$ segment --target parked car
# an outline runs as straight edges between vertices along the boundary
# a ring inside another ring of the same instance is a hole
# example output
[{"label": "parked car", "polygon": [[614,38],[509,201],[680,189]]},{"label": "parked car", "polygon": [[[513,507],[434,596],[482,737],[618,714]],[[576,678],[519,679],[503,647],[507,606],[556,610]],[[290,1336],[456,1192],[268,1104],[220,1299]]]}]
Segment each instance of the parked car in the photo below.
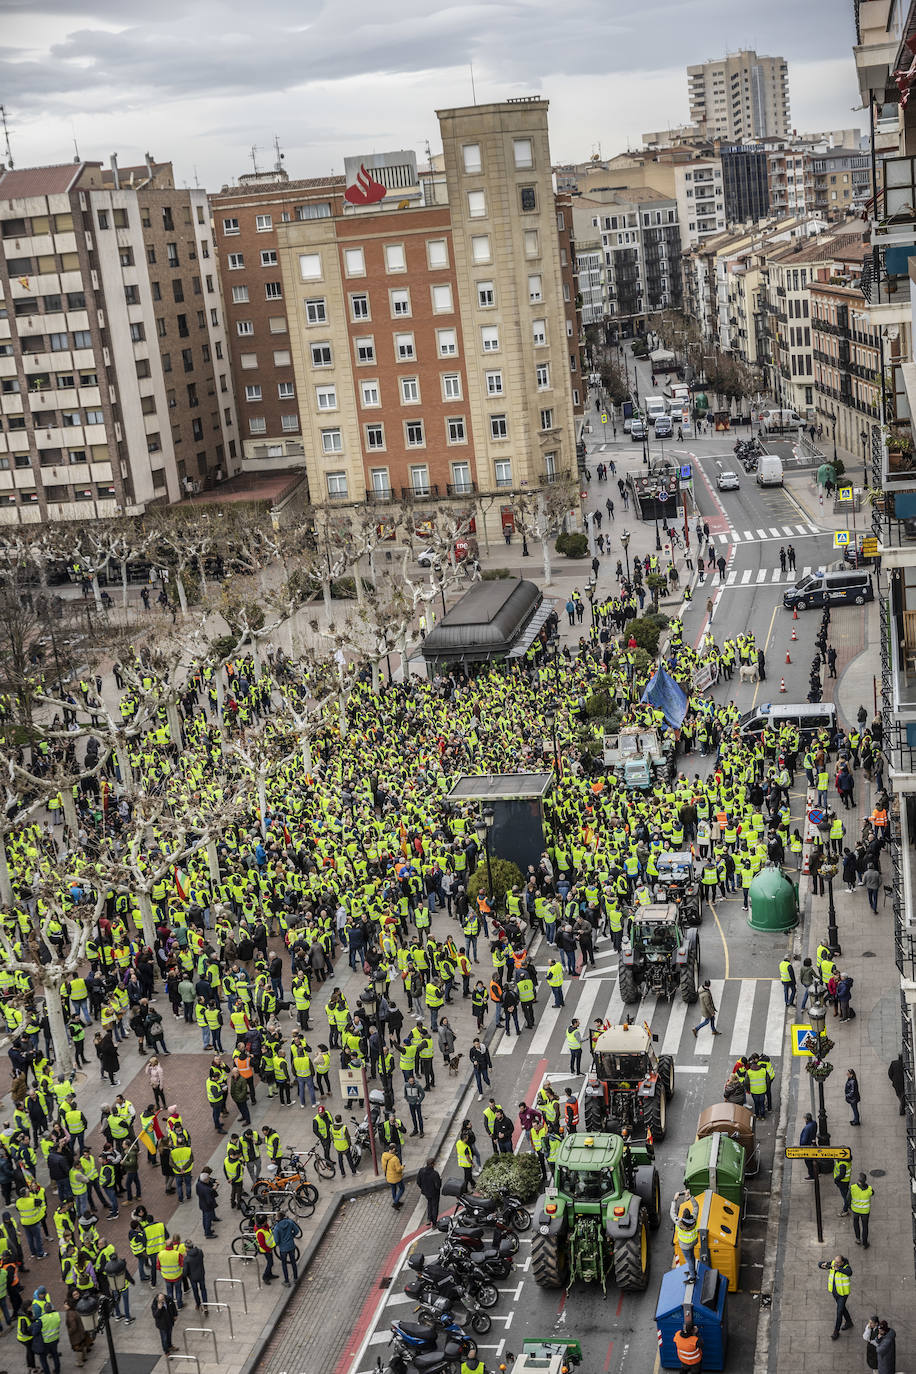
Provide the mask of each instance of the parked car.
[{"label": "parked car", "polygon": [[424,568],[431,568],[439,561],[439,557],[435,550],[431,548],[425,548],[418,556],[417,561],[420,566]]},{"label": "parked car", "polygon": [[655,434],[656,438],[660,438],[671,437],[673,433],[672,421],[670,415],[659,415],[655,417],[654,426]]},{"label": "parked car", "polygon": [[740,486],[739,478],[735,472],[731,471],[722,471],[717,476],[717,486],[720,491],[739,490]]},{"label": "parked car", "polygon": [[631,422],[630,432],[631,440],[640,442],[647,437],[647,431],[645,423],[640,417],[634,417]]}]

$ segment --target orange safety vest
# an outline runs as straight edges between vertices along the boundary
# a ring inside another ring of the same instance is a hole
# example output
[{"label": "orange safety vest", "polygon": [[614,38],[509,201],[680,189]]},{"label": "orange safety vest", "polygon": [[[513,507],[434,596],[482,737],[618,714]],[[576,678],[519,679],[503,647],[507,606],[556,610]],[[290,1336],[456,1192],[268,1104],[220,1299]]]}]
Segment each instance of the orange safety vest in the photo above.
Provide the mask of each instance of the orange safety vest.
[{"label": "orange safety vest", "polygon": [[674,1341],[678,1357],[682,1367],[687,1368],[698,1366],[702,1360],[702,1350],[697,1335],[686,1336],[679,1330],[674,1336]]},{"label": "orange safety vest", "polygon": [[240,1074],[247,1079],[253,1077],[253,1069],[249,1058],[240,1057],[235,1061]]},{"label": "orange safety vest", "polygon": [[502,997],[502,988],[499,982],[495,978],[491,980],[490,987],[490,998],[495,1002],[500,1002]]},{"label": "orange safety vest", "polygon": [[577,1126],[579,1118],[579,1111],[578,1102],[574,1099],[566,1099],[564,1103],[564,1113],[568,1130],[574,1130]]},{"label": "orange safety vest", "polygon": [[887,826],[887,812],[884,810],[879,810],[876,808],[873,812],[871,817],[872,821],[875,826]]},{"label": "orange safety vest", "polygon": [[527,950],[524,949],[520,951],[513,951],[513,961],[516,970],[520,969],[527,961]]}]

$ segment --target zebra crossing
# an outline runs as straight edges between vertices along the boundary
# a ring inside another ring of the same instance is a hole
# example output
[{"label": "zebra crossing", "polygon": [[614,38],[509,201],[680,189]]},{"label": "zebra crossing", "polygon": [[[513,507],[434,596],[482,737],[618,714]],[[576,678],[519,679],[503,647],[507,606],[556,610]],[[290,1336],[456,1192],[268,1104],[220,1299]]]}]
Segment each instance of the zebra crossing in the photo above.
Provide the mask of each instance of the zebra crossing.
[{"label": "zebra crossing", "polygon": [[[687,1006],[680,998],[668,999],[647,995],[635,1006],[623,1002],[616,977],[617,956],[612,949],[596,956],[596,965],[564,985],[564,1007],[544,1006],[530,1035],[502,1035],[493,1052],[496,1057],[519,1054],[563,1062],[565,1028],[574,1016],[585,1031],[597,1017],[617,1025],[626,1018],[640,1025],[645,1020],[659,1037],[660,1053],[674,1055],[678,1072],[707,1073],[708,1061],[716,1043],[708,1026],[694,1038],[691,1027],[702,1018],[698,1005]],[[713,998],[718,1011],[717,1026],[728,1039],[728,1059],[761,1051],[774,1058],[783,1054],[786,1036],[786,1011],[782,986],[778,979],[748,977],[710,980]],[[542,995],[549,991],[542,983]]]},{"label": "zebra crossing", "polygon": [[718,533],[715,537],[719,543],[724,545],[732,543],[778,540],[782,541],[826,533],[811,523],[802,524],[771,527],[760,527],[755,530],[740,531],[732,529],[725,533]]},{"label": "zebra crossing", "polygon": [[791,586],[814,571],[813,567],[807,566],[789,573],[785,573],[779,568],[754,570],[746,569],[740,572],[735,570],[728,572],[725,579],[724,586],[735,586],[784,585]]}]

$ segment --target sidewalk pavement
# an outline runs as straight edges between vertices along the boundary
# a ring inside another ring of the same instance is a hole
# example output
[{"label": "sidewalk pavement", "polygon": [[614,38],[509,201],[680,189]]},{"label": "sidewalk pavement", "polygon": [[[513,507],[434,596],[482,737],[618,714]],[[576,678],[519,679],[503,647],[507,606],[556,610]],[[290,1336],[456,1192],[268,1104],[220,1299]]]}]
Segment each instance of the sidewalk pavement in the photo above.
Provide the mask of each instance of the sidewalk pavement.
[{"label": "sidewalk pavement", "polygon": [[[178,1206],[174,1195],[166,1195],[159,1169],[150,1167],[142,1150],[140,1173],[144,1205],[173,1232],[200,1245],[204,1253],[211,1310],[204,1320],[187,1301],[175,1329],[175,1343],[183,1352],[185,1328],[213,1328],[217,1337],[218,1361],[210,1337],[191,1336],[189,1350],[200,1357],[200,1374],[233,1374],[244,1366],[259,1337],[273,1328],[286,1298],[298,1304],[301,1291],[288,1291],[278,1282],[262,1288],[253,1263],[229,1258],[239,1216],[229,1209],[229,1189],[222,1171],[227,1137],[217,1136],[203,1088],[213,1051],[201,1049],[201,1029],[174,1018],[160,983],[155,1004],[162,1017],[170,1056],[161,1060],[167,1104],[177,1103],[193,1140],[194,1180],[208,1163],[220,1187],[220,1219],[214,1240],[204,1239],[196,1196]],[[388,1184],[373,1177],[371,1156],[365,1154],[358,1176],[326,1182],[310,1174],[320,1193],[314,1215],[302,1220],[300,1275],[304,1272],[310,1248],[319,1249],[327,1222],[333,1217],[335,1235],[343,1227],[365,1247],[365,1266],[348,1273],[334,1267],[335,1321],[341,1343],[347,1338],[347,1323],[336,1320],[342,1312],[359,1312],[366,1273],[376,1274],[395,1233],[400,1234],[405,1213],[392,1209]],[[403,1150],[407,1188],[417,1168],[437,1152],[447,1135],[471,1077],[467,1054],[477,1028],[469,1000],[462,999],[460,978],[451,1004],[443,1008],[457,1035],[456,1053],[462,1055],[457,1075],[450,1075],[436,1046],[435,1084],[423,1104],[425,1138],[408,1139]],[[121,1091],[141,1113],[152,1098],[145,1072],[146,1058],[139,1055],[131,1033],[119,1048],[122,1066],[117,1087],[100,1081],[89,1033],[85,1079],[78,1079],[78,1102],[91,1125],[100,1119],[100,1108]],[[138,1282],[129,1292],[134,1326],[112,1325],[117,1353],[147,1359],[133,1374],[149,1374],[161,1348],[149,1310],[154,1292]],[[269,1124],[279,1132],[285,1148],[308,1150],[314,1142],[311,1108],[300,1110],[294,1090],[291,1106],[280,1106],[261,1083],[256,1084],[257,1105],[249,1106],[253,1128]],[[344,951],[337,956],[334,975],[314,991],[309,1042],[314,1046],[328,1038],[324,1006],[333,987],[339,986],[352,1007],[367,983],[362,971],[350,971]],[[31,1263],[27,1292],[43,1282],[60,1310],[65,1292],[54,1248],[48,1261]],[[98,1232],[113,1242],[137,1277],[127,1241],[130,1207],[122,1198],[119,1220],[109,1221],[101,1209]],[[344,1104],[337,1074],[338,1056],[332,1051],[330,1111],[362,1119],[364,1112]],[[443,911],[432,918],[434,937],[460,936],[460,926]],[[403,1095],[403,1073],[395,1066],[393,1085],[397,1112],[409,1131],[411,1123]],[[99,1338],[86,1366],[94,1374],[108,1359],[104,1339]],[[56,1194],[41,1163],[38,1177],[46,1186],[50,1214],[57,1205]],[[91,1129],[86,1139],[97,1160],[101,1141],[98,1129]],[[245,1304],[237,1285],[215,1288],[214,1279],[243,1279]],[[413,1023],[402,993],[395,995],[408,1031]],[[218,1300],[232,1305],[233,1335],[224,1310],[212,1310]],[[226,1132],[244,1129],[233,1110],[225,1121]],[[297,1027],[295,1019],[280,1019],[287,1039]],[[473,971],[487,982],[490,963],[480,962]],[[233,1036],[227,1025],[222,1032],[230,1059]],[[13,1107],[8,1093],[3,1104],[9,1120]],[[340,1200],[357,1197],[359,1204],[340,1207]],[[486,942],[482,940],[480,954],[487,959]],[[495,1023],[488,1013],[484,1032]]]},{"label": "sidewalk pavement", "polygon": [[[836,1044],[829,1057],[834,1069],[825,1089],[831,1144],[851,1146],[853,1179],[863,1171],[874,1188],[869,1251],[855,1245],[850,1217],[839,1218],[840,1204],[830,1173],[821,1178],[825,1244],[817,1244],[812,1190],[802,1163],[786,1162],[777,1250],[773,1295],[768,1368],[776,1372],[791,1368],[801,1374],[843,1374],[864,1368],[863,1330],[868,1319],[876,1314],[888,1320],[897,1332],[898,1368],[908,1368],[904,1353],[916,1342],[916,1307],[913,1302],[913,1251],[905,1127],[886,1069],[901,1046],[900,998],[894,952],[893,910],[889,902],[872,915],[863,888],[849,895],[840,877],[833,884],[841,953],[836,962],[855,979],[852,1002],[858,1017],[843,1024],[828,1011],[826,1031]],[[852,724],[860,702],[871,703],[872,664],[870,652],[879,632],[875,606],[868,610],[866,644],[838,680],[836,698],[843,724]],[[848,1305],[855,1327],[836,1342],[830,1340],[835,1308],[818,1261],[839,1254],[848,1256],[853,1270]],[[796,1144],[805,1112],[813,1108],[803,1060],[787,1057],[785,1062],[792,1079],[784,1138],[776,1145]],[[806,919],[798,932],[796,953],[812,957],[827,925],[827,898],[810,895],[810,880],[802,878],[802,898]],[[873,802],[870,788],[859,772],[856,812],[841,813],[850,838],[857,836]],[[848,1067],[856,1070],[862,1095],[860,1128],[851,1127],[843,1092]],[[797,1009],[793,1020],[804,1024],[805,1013]]]}]

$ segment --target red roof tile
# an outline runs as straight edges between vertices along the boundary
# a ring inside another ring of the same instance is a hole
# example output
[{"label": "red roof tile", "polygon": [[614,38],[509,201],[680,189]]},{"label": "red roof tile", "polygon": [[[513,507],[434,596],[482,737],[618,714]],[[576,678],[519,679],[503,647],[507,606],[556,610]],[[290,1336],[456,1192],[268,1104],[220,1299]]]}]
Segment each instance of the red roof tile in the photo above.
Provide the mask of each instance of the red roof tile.
[{"label": "red roof tile", "polygon": [[65,193],[72,187],[81,174],[85,164],[71,162],[67,164],[9,170],[0,174],[0,200],[22,199],[37,196]]}]

